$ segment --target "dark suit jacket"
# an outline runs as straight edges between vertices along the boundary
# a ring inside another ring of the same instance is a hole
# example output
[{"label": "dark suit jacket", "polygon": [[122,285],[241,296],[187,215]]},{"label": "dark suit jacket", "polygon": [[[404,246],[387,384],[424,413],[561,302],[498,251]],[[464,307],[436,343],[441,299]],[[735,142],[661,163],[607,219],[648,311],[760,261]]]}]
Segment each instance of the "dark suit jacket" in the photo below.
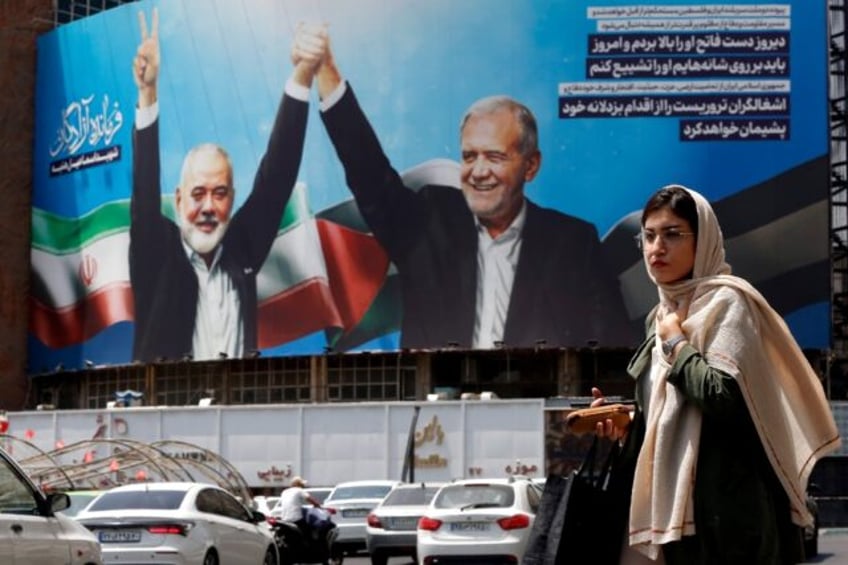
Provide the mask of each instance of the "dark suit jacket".
[{"label": "dark suit jacket", "polygon": [[[183,248],[179,227],[161,213],[159,131],[158,120],[152,126],[133,132],[133,191],[131,205],[130,275],[135,302],[134,360],[149,361],[161,356],[177,360],[192,350],[192,341],[197,307],[198,287],[197,278]],[[245,351],[255,348],[257,341],[257,303],[256,276],[266,257],[278,231],[284,209],[295,184],[300,164],[307,117],[308,104],[285,95],[281,101],[265,154],[261,160],[250,196],[233,216],[222,242],[223,248],[220,264],[232,279],[240,299]]]},{"label": "dark suit jacket", "polygon": [[[415,192],[405,187],[383,151],[349,84],[345,95],[323,114],[324,123],[343,165],[347,179],[363,217],[398,269],[401,280],[403,314],[401,346],[412,348],[443,347],[452,342],[468,348],[472,342],[476,305],[478,237],[473,216],[461,191],[453,187],[427,185]],[[548,346],[586,346],[591,339],[602,345],[632,345],[632,334],[617,282],[606,266],[595,227],[588,222],[527,202],[527,215],[522,237],[522,245],[507,316],[504,341],[509,347],[532,347],[540,340],[546,340]]]}]

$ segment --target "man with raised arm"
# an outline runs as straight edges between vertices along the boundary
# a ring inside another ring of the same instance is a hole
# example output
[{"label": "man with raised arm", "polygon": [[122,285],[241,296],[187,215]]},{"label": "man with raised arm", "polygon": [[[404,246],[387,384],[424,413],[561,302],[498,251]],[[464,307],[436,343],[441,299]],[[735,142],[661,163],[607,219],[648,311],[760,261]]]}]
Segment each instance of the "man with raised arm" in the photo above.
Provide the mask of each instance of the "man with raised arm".
[{"label": "man with raised arm", "polygon": [[430,183],[416,190],[407,187],[391,164],[348,83],[342,80],[332,52],[326,27],[306,23],[299,28],[293,48],[293,60],[322,57],[317,77],[323,121],[364,219],[397,268],[401,281],[402,309],[401,345],[406,348],[459,347],[488,348],[502,344],[507,347],[614,345],[629,345],[632,341],[631,330],[617,281],[605,264],[596,228],[586,221],[534,204],[524,195],[524,185],[534,180],[542,164],[535,116],[526,106],[508,96],[492,96],[473,102],[460,123],[461,164],[456,187]]},{"label": "man with raised arm", "polygon": [[276,237],[281,218],[296,181],[301,160],[307,117],[309,91],[318,61],[301,56],[288,79],[265,152],[255,175],[253,189],[243,205],[234,214],[233,162],[219,144],[205,143],[195,147],[186,154],[175,195],[177,225],[161,212],[158,86],[160,59],[157,11],[154,7],[149,33],[144,13],[138,13],[142,39],[133,61],[133,76],[139,92],[133,136],[133,184],[131,210],[130,276],[135,300],[134,360],[150,361],[161,358],[178,359],[190,355],[195,359],[217,358],[222,354],[236,358],[257,347],[257,298],[256,277]]}]

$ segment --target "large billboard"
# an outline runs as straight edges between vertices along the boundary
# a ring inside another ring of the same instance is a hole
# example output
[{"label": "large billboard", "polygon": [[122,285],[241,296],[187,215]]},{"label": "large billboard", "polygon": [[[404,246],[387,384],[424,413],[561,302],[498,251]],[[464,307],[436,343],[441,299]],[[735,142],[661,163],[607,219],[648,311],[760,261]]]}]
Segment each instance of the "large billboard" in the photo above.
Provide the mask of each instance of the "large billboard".
[{"label": "large billboard", "polygon": [[[677,182],[709,197],[721,221],[733,272],[749,279],[784,317],[803,348],[829,348],[830,311],[826,3],[796,0],[782,3],[665,1],[656,3],[566,1],[450,0],[174,0],[137,2],[68,24],[38,38],[29,371],[145,361],[354,351],[441,348],[631,346],[657,297],[633,241],[643,203],[660,186]],[[471,104],[498,94],[525,106],[537,121],[539,154],[516,165],[495,150],[517,136],[507,127],[462,120]],[[322,25],[343,85],[318,95],[326,67],[305,66],[294,46]],[[522,190],[527,199],[511,230],[493,232],[489,221]],[[291,87],[314,70],[319,73],[311,89]],[[474,198],[459,188],[474,183]]]}]

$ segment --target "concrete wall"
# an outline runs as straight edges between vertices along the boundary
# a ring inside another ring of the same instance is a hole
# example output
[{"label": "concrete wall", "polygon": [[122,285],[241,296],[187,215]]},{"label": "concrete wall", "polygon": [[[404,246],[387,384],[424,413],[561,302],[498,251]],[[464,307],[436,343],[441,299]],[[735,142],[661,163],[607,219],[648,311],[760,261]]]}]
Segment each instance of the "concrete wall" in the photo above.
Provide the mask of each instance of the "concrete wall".
[{"label": "concrete wall", "polygon": [[[184,442],[220,455],[237,469],[250,487],[280,489],[295,475],[305,476],[314,486],[331,485],[350,480],[401,479],[408,438],[416,403],[402,402],[373,403],[364,402],[347,404],[316,404],[191,407],[137,407],[95,410],[9,412],[9,434],[45,452],[61,446],[69,448],[55,458],[56,462],[71,469],[81,461],[82,452],[91,447],[73,448],[86,440],[131,441],[153,446],[164,440]],[[415,481],[442,481],[470,477],[504,477],[516,473],[545,477],[545,440],[544,401],[538,399],[421,402],[415,430]],[[0,435],[0,445],[18,459],[31,455],[27,447]],[[108,457],[115,443],[96,444],[94,458]],[[197,457],[199,452],[186,448],[176,456]]]}]

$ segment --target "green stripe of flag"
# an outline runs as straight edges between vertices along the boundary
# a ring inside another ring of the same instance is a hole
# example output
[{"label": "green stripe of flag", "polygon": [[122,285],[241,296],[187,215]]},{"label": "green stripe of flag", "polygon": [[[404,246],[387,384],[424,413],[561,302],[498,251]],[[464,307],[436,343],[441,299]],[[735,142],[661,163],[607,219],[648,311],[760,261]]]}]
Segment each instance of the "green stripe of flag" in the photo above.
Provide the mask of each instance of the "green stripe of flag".
[{"label": "green stripe of flag", "polygon": [[[106,203],[78,218],[71,218],[59,215],[36,208],[32,210],[32,235],[31,246],[36,249],[59,255],[75,253],[99,240],[119,232],[128,231],[130,222],[129,200],[125,199]],[[306,191],[302,184],[298,183],[284,212],[280,225],[280,231],[285,231],[310,217],[310,213]],[[176,218],[174,196],[162,196],[162,213],[174,222]]]},{"label": "green stripe of flag", "polygon": [[129,221],[129,201],[124,200],[105,204],[79,218],[67,218],[33,207],[32,218],[32,247],[41,250],[57,254],[65,254],[74,253],[97,240],[128,229]]},{"label": "green stripe of flag", "polygon": [[374,300],[360,322],[345,334],[336,329],[327,331],[328,340],[335,351],[346,351],[381,336],[400,329],[401,321],[401,314],[400,281],[397,275],[387,277]]}]

